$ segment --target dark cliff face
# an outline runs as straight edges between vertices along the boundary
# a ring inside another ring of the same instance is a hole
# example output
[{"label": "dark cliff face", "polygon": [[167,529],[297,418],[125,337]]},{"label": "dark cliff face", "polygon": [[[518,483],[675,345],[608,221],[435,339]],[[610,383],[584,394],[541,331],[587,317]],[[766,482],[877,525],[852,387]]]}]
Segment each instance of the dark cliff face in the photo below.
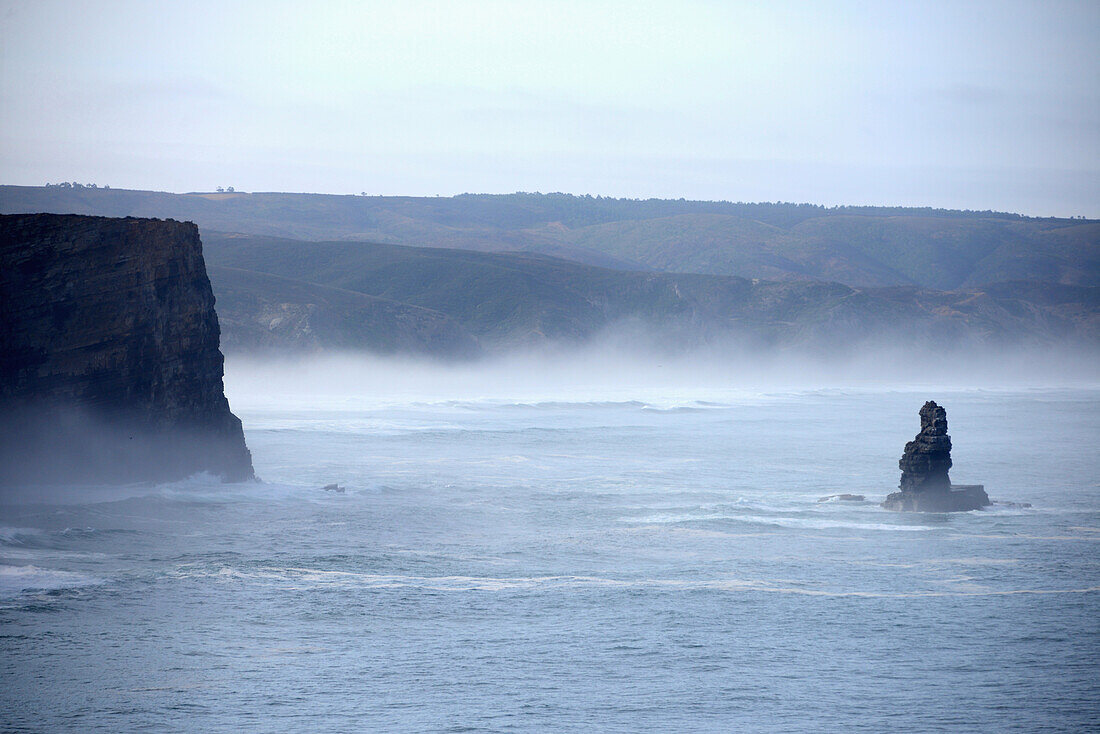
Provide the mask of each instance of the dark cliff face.
[{"label": "dark cliff face", "polygon": [[901,491],[942,490],[950,488],[950,481],[948,472],[952,465],[950,454],[951,448],[951,440],[947,433],[946,410],[929,400],[920,410],[921,430],[914,440],[907,443],[899,463],[902,474],[900,485]]},{"label": "dark cliff face", "polygon": [[179,478],[205,469],[231,480],[250,478],[253,473],[240,422],[230,411],[222,388],[223,358],[219,348],[219,328],[196,225],[166,220],[37,214],[0,216],[0,460],[0,482],[121,481]]},{"label": "dark cliff face", "polygon": [[946,512],[975,510],[989,505],[990,501],[982,485],[952,486],[948,472],[952,466],[951,451],[951,440],[947,433],[948,427],[945,409],[929,400],[920,410],[921,430],[914,440],[907,443],[899,463],[902,474],[898,492],[888,495],[883,505],[887,509],[899,511]]}]

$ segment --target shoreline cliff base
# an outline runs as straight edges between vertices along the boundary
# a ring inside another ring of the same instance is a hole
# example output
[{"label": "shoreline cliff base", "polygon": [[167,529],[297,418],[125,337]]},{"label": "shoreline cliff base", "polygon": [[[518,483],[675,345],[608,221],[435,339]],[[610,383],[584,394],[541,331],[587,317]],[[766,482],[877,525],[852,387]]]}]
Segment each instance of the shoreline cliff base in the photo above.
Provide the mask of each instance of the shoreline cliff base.
[{"label": "shoreline cliff base", "polygon": [[219,348],[220,331],[196,225],[170,220],[31,214],[0,216],[0,438],[0,485],[106,483],[177,480],[205,470],[231,482],[253,478],[253,468],[240,420],[231,413],[223,388],[223,356]]}]

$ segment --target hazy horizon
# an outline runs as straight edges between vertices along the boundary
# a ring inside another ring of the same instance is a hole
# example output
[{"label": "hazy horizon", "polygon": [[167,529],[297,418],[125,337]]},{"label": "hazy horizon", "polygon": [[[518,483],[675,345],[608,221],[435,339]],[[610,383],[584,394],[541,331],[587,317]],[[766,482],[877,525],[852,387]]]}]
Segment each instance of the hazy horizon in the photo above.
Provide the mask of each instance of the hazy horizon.
[{"label": "hazy horizon", "polygon": [[86,5],[0,1],[0,159],[6,184],[31,185],[74,180],[119,188],[184,192],[232,186],[239,190],[425,196],[478,192],[551,191],[630,198],[805,202],[823,205],[909,206],[1008,211],[1033,216],[1100,216],[1100,47],[1100,6],[1090,3],[795,4],[498,2],[322,3],[190,3],[186,7],[123,1]]},{"label": "hazy horizon", "polygon": [[1074,389],[1097,390],[1100,386],[1095,349],[1083,347],[1016,347],[944,350],[937,361],[929,362],[925,351],[910,345],[881,343],[849,353],[824,355],[805,350],[760,350],[733,341],[679,349],[655,343],[646,344],[610,333],[584,344],[551,343],[461,360],[411,354],[385,354],[363,350],[330,350],[312,353],[272,353],[230,352],[225,357],[225,390],[232,406],[239,400],[299,407],[351,409],[354,405],[408,401],[449,402],[470,400],[569,401],[666,400],[675,395],[696,397],[708,393],[765,394],[774,391],[862,390],[957,391],[967,390]]},{"label": "hazy horizon", "polygon": [[[627,201],[642,201],[649,200],[741,204],[751,205],[762,204],[803,205],[823,207],[827,209],[837,208],[930,209],[945,211],[989,211],[1001,214],[1012,214],[1034,219],[1083,219],[1089,221],[1100,220],[1100,216],[1043,214],[1003,209],[970,209],[959,206],[937,206],[917,204],[893,204],[846,202],[828,205],[813,201],[761,200],[750,201],[711,198],[610,196],[596,192],[546,191],[463,191],[445,194],[410,194],[402,193],[368,194],[363,193],[277,190],[254,190],[248,191],[235,187],[233,191],[218,191],[217,188],[188,190],[146,189],[113,186],[107,183],[106,190],[178,195],[276,195],[299,196],[328,196],[397,199],[426,198],[452,198],[464,196],[498,196],[505,197],[519,194],[572,196],[579,198],[588,197]],[[0,186],[11,186],[33,188],[46,188],[59,185],[78,183],[82,186],[95,183],[95,189],[104,189],[103,185],[93,181],[73,181],[63,180],[40,183],[18,183],[0,182]]]}]

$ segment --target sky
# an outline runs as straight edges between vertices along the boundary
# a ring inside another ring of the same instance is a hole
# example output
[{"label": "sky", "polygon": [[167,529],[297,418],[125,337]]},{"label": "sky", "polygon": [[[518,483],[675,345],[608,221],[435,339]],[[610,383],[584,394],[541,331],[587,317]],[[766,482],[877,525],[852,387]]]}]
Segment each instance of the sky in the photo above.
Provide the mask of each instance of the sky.
[{"label": "sky", "polygon": [[112,2],[0,1],[0,183],[34,185],[61,181],[182,192],[233,186],[238,190],[409,195],[535,191],[616,196],[991,209],[1035,215],[1100,216],[1100,2],[935,2],[702,2],[494,1],[294,2],[264,1]]}]

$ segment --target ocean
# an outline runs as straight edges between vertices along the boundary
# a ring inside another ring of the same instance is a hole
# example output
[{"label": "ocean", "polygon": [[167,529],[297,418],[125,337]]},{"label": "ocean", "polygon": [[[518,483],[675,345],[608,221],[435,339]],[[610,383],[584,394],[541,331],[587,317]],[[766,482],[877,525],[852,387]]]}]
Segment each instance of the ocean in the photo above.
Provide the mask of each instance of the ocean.
[{"label": "ocean", "polygon": [[[5,491],[0,506],[0,729],[7,731],[659,732],[728,731],[1085,731],[1100,723],[1100,389],[1096,386],[974,386],[875,382],[830,386],[745,386],[734,373],[655,380],[620,369],[595,379],[581,367],[545,381],[536,364],[478,377],[477,370],[365,363],[330,380],[303,368],[282,377],[230,362],[226,393],[243,422],[261,482],[226,485],[204,474],[170,484]],[[897,485],[902,447],[919,431],[918,409],[930,398],[947,407],[957,483],[985,483],[994,508],[948,515],[888,513],[878,505]],[[864,501],[819,500],[840,493],[865,495]]]}]

